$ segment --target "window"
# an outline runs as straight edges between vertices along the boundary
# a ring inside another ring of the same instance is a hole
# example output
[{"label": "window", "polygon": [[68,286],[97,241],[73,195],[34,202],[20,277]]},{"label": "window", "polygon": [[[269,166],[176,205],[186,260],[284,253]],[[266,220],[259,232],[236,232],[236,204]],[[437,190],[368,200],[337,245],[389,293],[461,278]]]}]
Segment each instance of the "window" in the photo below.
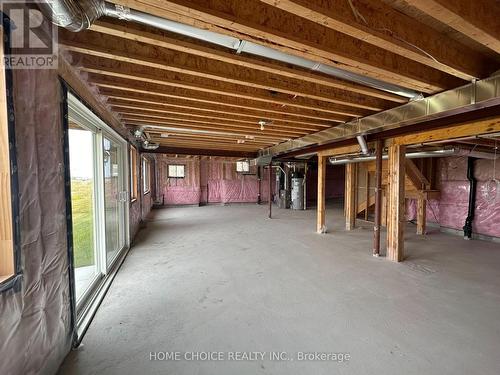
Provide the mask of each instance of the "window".
[{"label": "window", "polygon": [[130,146],[130,198],[131,202],[135,201],[137,198],[138,194],[138,190],[137,167],[137,150],[134,146]]},{"label": "window", "polygon": [[236,171],[239,172],[244,173],[248,173],[250,170],[250,165],[249,161],[239,161],[237,162],[236,163]]},{"label": "window", "polygon": [[167,174],[169,178],[184,178],[185,176],[185,166],[183,165],[177,165],[171,164],[173,165],[168,165],[168,174]]},{"label": "window", "polygon": [[11,140],[9,129],[8,102],[7,92],[6,71],[3,64],[4,58],[4,41],[3,28],[0,28],[0,100],[0,291],[8,288],[12,285],[9,281],[14,281],[14,277],[18,271],[16,268],[16,259],[14,250],[16,241],[15,229],[13,223],[14,209],[17,204],[17,200],[12,198],[12,184],[15,179],[11,172],[11,157],[9,144]]},{"label": "window", "polygon": [[143,157],[142,162],[143,166],[143,190],[144,194],[146,194],[150,192],[150,182],[151,184],[150,177],[150,162],[147,158]]}]

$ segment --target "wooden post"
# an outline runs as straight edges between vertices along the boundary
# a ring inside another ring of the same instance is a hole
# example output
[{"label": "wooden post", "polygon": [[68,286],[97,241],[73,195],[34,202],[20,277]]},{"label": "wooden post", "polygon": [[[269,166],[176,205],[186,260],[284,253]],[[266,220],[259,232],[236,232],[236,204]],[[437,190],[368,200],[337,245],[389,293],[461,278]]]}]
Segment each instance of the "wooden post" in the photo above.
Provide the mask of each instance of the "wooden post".
[{"label": "wooden post", "polygon": [[388,198],[388,204],[387,241],[387,259],[398,262],[403,260],[404,252],[404,240],[405,212],[405,154],[406,146],[402,145],[393,145],[388,148],[389,159],[388,164],[389,168],[388,181],[389,185]]},{"label": "wooden post", "polygon": [[326,233],[325,220],[325,186],[326,164],[326,157],[318,154],[318,171],[317,204],[317,233]]},{"label": "wooden post", "polygon": [[269,185],[268,200],[269,207],[268,218],[271,219],[272,217],[272,164],[270,164],[268,168],[268,180]]},{"label": "wooden post", "polygon": [[417,199],[417,234],[420,235],[424,235],[426,231],[426,202],[425,198],[421,197]]},{"label": "wooden post", "polygon": [[382,164],[383,142],[382,140],[377,140],[376,145],[376,160],[375,183],[375,211],[374,226],[373,249],[373,256],[379,256],[380,250],[380,234],[382,211]]},{"label": "wooden post", "polygon": [[357,170],[358,165],[355,163],[347,163],[345,169],[346,167],[345,200],[345,205],[344,209],[346,221],[346,230],[351,230],[355,228],[356,220],[357,209],[356,200],[357,191],[356,187],[357,183]]}]

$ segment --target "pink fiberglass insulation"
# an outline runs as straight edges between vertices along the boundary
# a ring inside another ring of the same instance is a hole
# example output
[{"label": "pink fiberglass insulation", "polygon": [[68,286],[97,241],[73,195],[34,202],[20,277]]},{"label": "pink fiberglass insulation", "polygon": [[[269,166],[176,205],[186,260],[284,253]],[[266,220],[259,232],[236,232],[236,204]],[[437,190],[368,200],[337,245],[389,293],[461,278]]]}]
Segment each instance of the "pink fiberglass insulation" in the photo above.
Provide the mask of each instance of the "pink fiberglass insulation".
[{"label": "pink fiberglass insulation", "polygon": [[70,349],[71,339],[71,323],[68,269],[65,183],[63,169],[63,132],[60,109],[60,85],[56,70],[41,69],[37,70],[13,70],[13,89],[18,177],[20,245],[22,278],[18,286],[0,293],[0,374],[52,374],[56,372],[63,359]]},{"label": "pink fiberglass insulation", "polygon": [[[438,165],[438,189],[440,189],[440,199],[435,201],[429,201],[427,207],[427,221],[439,223],[441,226],[461,230],[467,216],[468,206],[469,184],[467,177],[467,158],[463,157],[440,158]],[[488,193],[487,188],[488,181],[493,178],[493,160],[479,159],[475,163],[475,177],[477,181],[475,216],[473,223],[473,231],[479,234],[500,237],[500,192],[495,191]],[[407,219],[416,219],[416,202],[412,200],[407,200]]]},{"label": "pink fiberglass insulation", "polygon": [[[158,157],[160,185],[166,205],[196,205],[202,203],[244,203],[257,202],[259,191],[259,182],[256,174],[258,169],[251,165],[249,174],[237,173],[236,168],[236,158],[211,157],[194,156],[186,157],[173,157],[164,155]],[[167,171],[169,165],[184,165],[185,178],[169,178]],[[267,170],[262,174],[261,191],[261,200],[266,202],[268,193]]]}]

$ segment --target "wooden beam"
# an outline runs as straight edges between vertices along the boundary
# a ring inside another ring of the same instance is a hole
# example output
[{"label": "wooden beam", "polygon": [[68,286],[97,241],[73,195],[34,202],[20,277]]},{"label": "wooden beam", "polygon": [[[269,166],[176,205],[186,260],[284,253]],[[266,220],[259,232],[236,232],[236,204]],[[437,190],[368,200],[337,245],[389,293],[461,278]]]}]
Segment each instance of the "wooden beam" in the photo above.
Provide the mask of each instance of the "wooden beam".
[{"label": "wooden beam", "polygon": [[461,85],[461,81],[449,75],[378,47],[351,37],[345,34],[263,3],[258,0],[236,0],[221,2],[198,0],[171,0],[167,1],[145,0],[118,0],[117,3],[170,19],[214,31],[223,33],[270,46],[279,50],[368,76],[424,92],[432,92]]},{"label": "wooden beam", "polygon": [[130,105],[139,106],[144,109],[157,109],[174,108],[186,111],[201,111],[225,115],[229,115],[228,118],[235,117],[242,119],[247,119],[256,123],[262,119],[266,119],[278,123],[282,122],[291,125],[309,125],[314,127],[327,128],[336,125],[337,122],[304,118],[300,116],[281,114],[274,113],[256,109],[252,110],[243,108],[233,109],[221,104],[215,104],[196,102],[181,98],[168,98],[168,100],[162,97],[118,90],[111,90],[103,88],[99,92],[107,97],[110,105],[116,104],[121,105]]},{"label": "wooden beam", "polygon": [[88,78],[90,82],[100,87],[150,95],[162,96],[169,98],[180,98],[197,102],[224,105],[234,108],[241,108],[253,110],[262,110],[282,115],[285,114],[298,116],[315,119],[330,121],[345,121],[340,119],[349,119],[349,117],[344,117],[326,113],[313,109],[296,108],[285,104],[278,104],[271,102],[266,102],[235,97],[222,94],[216,94],[194,90],[186,89],[175,85],[169,86],[154,84],[142,81],[142,83],[138,85],[137,80],[96,74],[89,74]]},{"label": "wooden beam", "polygon": [[417,232],[415,232],[419,235],[424,235],[426,232],[426,205],[427,201],[423,198],[419,198],[418,200],[417,198]]},{"label": "wooden beam", "polygon": [[326,168],[327,158],[322,156],[318,156],[318,169],[317,204],[317,233],[326,233],[325,216],[325,184]]},{"label": "wooden beam", "polygon": [[461,0],[406,0],[406,3],[426,13],[432,17],[460,32],[470,38],[484,45],[497,53],[500,53],[500,29],[498,20],[500,12],[500,5],[498,1],[494,0],[483,0],[479,1]]},{"label": "wooden beam", "polygon": [[496,69],[493,64],[476,52],[415,19],[395,10],[390,6],[381,1],[367,0],[358,0],[352,3],[353,9],[346,0],[330,0],[326,2],[319,0],[261,0],[264,2],[332,29],[340,31],[355,38],[387,50],[455,76],[467,80],[488,76]]},{"label": "wooden beam", "polygon": [[272,90],[290,95],[375,111],[389,108],[394,106],[394,102],[388,102],[380,99],[314,83],[284,76],[280,76],[259,70],[246,68],[241,66],[190,54],[166,49],[95,32],[89,31],[75,33],[65,30],[60,30],[59,43],[64,46],[67,50],[94,56],[126,62],[159,70],[213,80],[265,90]]},{"label": "wooden beam", "polygon": [[404,228],[406,223],[405,214],[405,154],[406,146],[394,145],[389,147],[388,153],[389,157],[388,163],[389,167],[388,180],[388,208],[387,231],[387,258],[392,261],[399,262],[403,260],[404,254]]},{"label": "wooden beam", "polygon": [[438,141],[447,140],[451,140],[459,138],[500,132],[500,116],[496,116],[480,120],[475,120],[457,124],[453,126],[410,134],[394,138],[390,143],[396,145],[402,145],[423,144]]},{"label": "wooden beam", "polygon": [[126,23],[117,20],[97,21],[90,29],[101,33],[120,37],[126,39],[196,55],[220,61],[277,75],[314,83],[333,88],[357,93],[398,103],[403,103],[408,100],[400,96],[336,78],[297,67],[291,67],[287,64],[276,61],[255,57],[248,55],[231,53],[215,46],[207,47],[203,42],[181,40],[178,36],[174,39],[170,34],[160,30],[141,25]]},{"label": "wooden beam", "polygon": [[358,163],[349,163],[345,165],[345,207],[346,229],[347,231],[354,229],[356,224],[357,208],[356,198],[357,194],[357,179]]},{"label": "wooden beam", "polygon": [[360,147],[356,144],[357,145],[335,147],[324,150],[319,151],[317,152],[318,156],[323,156],[327,157],[332,156],[336,156],[350,154],[355,153],[360,151]]}]

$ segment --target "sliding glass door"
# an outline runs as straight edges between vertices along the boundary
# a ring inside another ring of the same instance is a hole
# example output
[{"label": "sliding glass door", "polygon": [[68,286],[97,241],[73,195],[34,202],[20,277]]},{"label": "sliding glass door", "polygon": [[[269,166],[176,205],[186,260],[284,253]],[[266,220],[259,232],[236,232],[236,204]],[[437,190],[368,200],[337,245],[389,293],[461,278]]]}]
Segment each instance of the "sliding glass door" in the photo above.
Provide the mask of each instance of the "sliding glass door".
[{"label": "sliding glass door", "polygon": [[112,264],[116,257],[123,248],[125,244],[124,229],[124,223],[122,219],[124,215],[124,202],[126,198],[123,193],[123,157],[122,159],[123,151],[122,146],[116,142],[108,135],[103,137],[103,152],[104,194],[105,224],[105,236],[106,242],[105,246],[106,254],[106,262],[108,266]]},{"label": "sliding glass door", "polygon": [[97,236],[96,197],[95,159],[96,133],[92,130],[70,120],[68,133],[69,139],[72,213],[73,227],[73,248],[76,298],[79,302],[87,293],[101,276],[99,262]]},{"label": "sliding glass door", "polygon": [[128,193],[126,189],[128,179],[127,154],[127,143],[84,105],[72,95],[68,93],[68,128],[71,186],[72,221],[73,233],[73,250],[77,312],[81,313],[103,283],[128,244]]}]

